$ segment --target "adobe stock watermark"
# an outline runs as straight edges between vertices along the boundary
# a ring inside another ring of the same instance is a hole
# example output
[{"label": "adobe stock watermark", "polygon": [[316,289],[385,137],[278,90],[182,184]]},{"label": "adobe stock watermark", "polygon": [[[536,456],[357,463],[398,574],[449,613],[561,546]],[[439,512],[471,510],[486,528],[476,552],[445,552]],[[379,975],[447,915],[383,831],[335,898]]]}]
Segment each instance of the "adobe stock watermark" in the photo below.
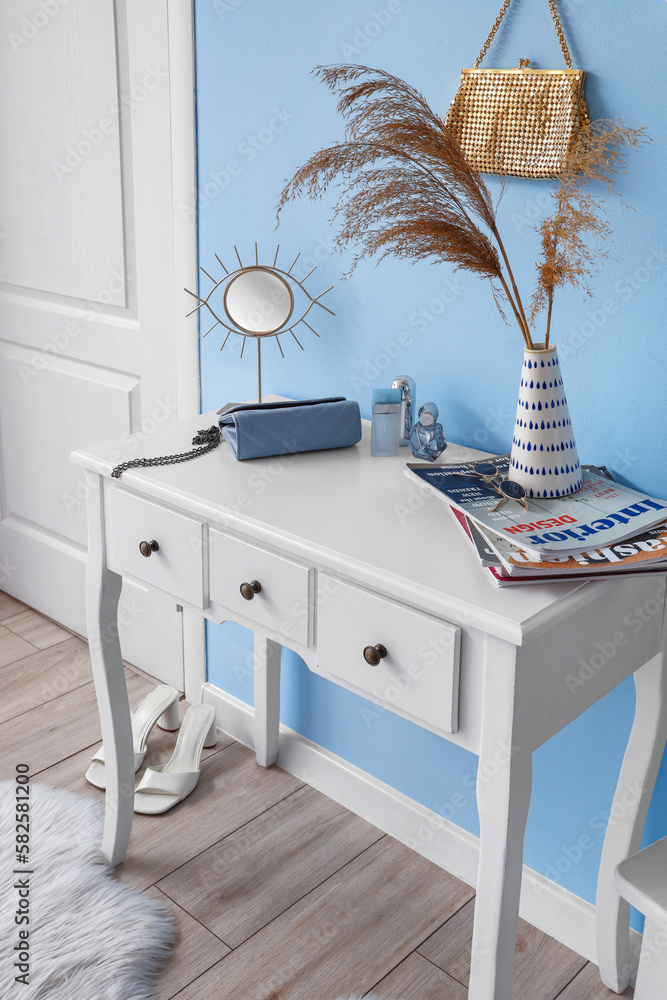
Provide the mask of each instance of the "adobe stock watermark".
[{"label": "adobe stock watermark", "polygon": [[[641,949],[639,956],[639,967],[650,965],[658,957],[662,956],[667,948],[667,931],[655,923],[650,926],[646,925],[642,936]],[[626,975],[631,976],[632,970],[626,970]]]},{"label": "adobe stock watermark", "polygon": [[118,130],[118,123],[123,120],[168,79],[168,72],[157,67],[150,67],[145,70],[141,80],[132,85],[128,93],[123,95],[110,106],[111,117],[103,117],[94,125],[89,128],[84,128],[79,138],[67,147],[59,160],[51,160],[51,168],[59,182],[70,175],[82,165],[104,142],[105,138]]},{"label": "adobe stock watermark", "polygon": [[213,8],[219,21],[223,22],[228,15],[236,11],[244,2],[244,0],[213,0]]},{"label": "adobe stock watermark", "polygon": [[[21,363],[16,367],[24,385],[28,384],[35,376],[50,368],[54,360],[65,353],[75,339],[81,335],[83,329],[77,321],[70,320],[60,329],[49,335],[46,342],[41,348],[32,350],[30,361]],[[111,304],[115,295],[119,294],[124,289],[125,277],[115,269],[107,285],[97,293],[95,301],[81,300],[78,304],[83,311],[80,317],[88,323],[99,314],[103,306]]]},{"label": "adobe stock watermark", "polygon": [[[297,459],[297,452],[274,456],[270,461],[265,461],[254,465],[246,481],[246,489],[240,490],[233,499],[225,503],[225,513],[217,515],[215,520],[210,523],[215,527],[226,528],[232,526],[236,519],[235,515],[247,513],[256,498],[261,497],[277,482],[283,478],[286,469]],[[201,536],[191,536],[190,544],[194,551],[201,551],[202,547]]]},{"label": "adobe stock watermark", "polygon": [[[286,611],[286,617],[267,633],[266,638],[282,645],[284,640],[296,640],[297,625],[307,625],[315,607],[320,611],[337,592],[345,582],[337,576],[335,569],[327,569],[326,574],[318,573],[317,586],[312,595],[305,595],[292,603]],[[241,684],[254,677],[255,669],[254,649],[250,649],[243,662],[235,657],[231,669],[236,680]],[[191,543],[196,552],[201,550],[201,539],[191,537]]]},{"label": "adobe stock watermark", "polygon": [[[293,603],[289,609],[289,615],[274,629],[267,636],[270,640],[282,644],[284,639],[294,640],[297,632],[296,624],[306,626],[315,606],[320,611],[332,597],[340,590],[341,582],[336,576],[324,576],[318,573],[318,584],[312,599],[308,596],[304,596]],[[237,661],[233,665],[232,670],[237,681],[242,682],[255,675],[255,661],[254,650],[250,650],[243,665]]]},{"label": "adobe stock watermark", "polygon": [[17,31],[9,31],[7,37],[10,45],[15,53],[35,38],[40,32],[45,27],[60,13],[62,8],[70,3],[70,0],[40,0],[37,10],[29,16],[25,16],[21,19],[20,26],[17,26]]},{"label": "adobe stock watermark", "polygon": [[[82,642],[80,648],[72,655],[68,655],[65,661],[57,664],[49,674],[48,681],[44,681],[30,699],[25,701],[23,710],[27,711],[40,706],[79,686],[85,680],[90,680],[90,658],[89,645]],[[116,618],[117,625],[110,623],[99,635],[96,641],[91,643],[91,648],[107,646],[118,637],[118,626],[127,629],[134,625],[143,616],[144,610],[138,606],[135,600],[124,597],[119,601]]]},{"label": "adobe stock watermark", "polygon": [[[142,617],[143,609],[139,607],[134,599],[127,599],[123,598],[119,603],[115,622],[110,623],[101,631],[88,637],[88,645],[91,650],[98,650],[114,642],[118,639],[120,627],[129,628]],[[82,656],[87,657],[87,651],[82,651]]]},{"label": "adobe stock watermark", "polygon": [[0,560],[0,588],[4,586],[8,582],[12,575],[18,568],[18,567],[11,562],[8,556],[3,556]]},{"label": "adobe stock watermark", "polygon": [[[642,787],[639,783],[631,784],[627,783],[617,794],[610,810],[601,810],[593,815],[587,823],[587,832],[581,834],[574,842],[560,846],[561,854],[555,859],[545,865],[543,872],[544,876],[554,882],[558,883],[595,848],[597,841],[605,836],[607,829],[614,826],[625,818],[629,811],[634,811],[643,793]],[[536,885],[537,892],[544,891],[545,887]]]},{"label": "adobe stock watermark", "polygon": [[[352,386],[357,393],[372,386],[383,373],[393,367],[405,350],[414,344],[415,336],[406,329],[402,329],[392,339],[382,341],[376,354],[364,361],[361,372],[350,373],[348,377]],[[426,303],[410,314],[408,318],[408,325],[421,334],[431,325],[440,320],[449,305],[453,304],[467,288],[456,274],[446,279],[439,291]]]},{"label": "adobe stock watermark", "polygon": [[[150,414],[143,418],[138,430],[131,432],[126,432],[119,438],[124,450],[117,450],[109,455],[109,461],[115,465],[128,460],[128,458],[145,444],[155,432],[159,426],[177,413],[178,408],[176,403],[169,399],[163,401],[158,399]],[[66,510],[69,514],[84,503],[91,494],[91,487],[89,478],[84,474],[77,482],[74,493],[63,493],[60,498]],[[99,484],[96,478],[97,489]]]},{"label": "adobe stock watermark", "polygon": [[624,616],[623,623],[630,632],[618,628],[607,640],[595,642],[595,650],[588,659],[580,658],[578,671],[576,675],[570,673],[566,674],[564,680],[572,696],[576,696],[617,654],[619,650],[626,647],[632,636],[641,632],[647,624],[654,620],[657,615],[662,615],[664,610],[666,589],[664,583],[658,587],[654,597],[649,598],[640,606],[636,606]]},{"label": "adobe stock watermark", "polygon": [[430,299],[428,303],[409,315],[409,325],[422,334],[446,312],[446,307],[454,303],[467,289],[466,285],[456,273],[446,279],[439,292]]},{"label": "adobe stock watermark", "polygon": [[524,229],[535,229],[537,223],[541,221],[545,218],[547,211],[554,203],[552,194],[542,191],[534,196],[526,199],[522,213],[512,213],[511,219],[518,232]]},{"label": "adobe stock watermark", "polygon": [[196,203],[192,204],[180,203],[179,211],[184,219],[189,220],[205,209],[227,189],[235,178],[241,175],[245,166],[249,165],[273,143],[278,135],[284,131],[297,116],[284,107],[273,107],[271,117],[266,124],[256,132],[245,137],[239,144],[236,151],[236,156],[228,161],[223,168],[208,173],[205,177],[200,178]]},{"label": "adobe stock watermark", "polygon": [[391,677],[382,689],[375,688],[366,695],[372,706],[363,705],[358,709],[365,726],[369,728],[375,720],[389,710],[396,707],[416,682],[423,677],[426,667],[437,668],[444,653],[453,647],[456,641],[456,634],[450,629],[444,629],[439,635],[420,645],[417,651],[417,660],[409,663],[401,670],[395,671],[391,669],[391,656],[385,661]]},{"label": "adobe stock watermark", "polygon": [[312,269],[330,258],[335,253],[335,248],[332,242],[323,237],[319,237],[315,244],[307,254],[300,256],[297,262],[292,269],[292,273],[299,281],[303,281]]},{"label": "adobe stock watermark", "polygon": [[[358,913],[362,903],[362,897],[348,896],[345,902],[338,902],[339,896],[328,897],[325,919],[311,920],[305,919],[300,915],[304,912],[297,901],[294,906],[291,919],[300,920],[293,935],[294,947],[287,949],[282,949],[274,961],[261,970],[261,995],[268,998],[285,996],[305,968],[315,955],[331,954],[334,949],[332,943],[340,934],[341,944],[347,940],[344,930],[348,923],[358,924],[359,918]],[[367,906],[369,901],[367,897],[362,904]]]},{"label": "adobe stock watermark", "polygon": [[359,392],[372,386],[382,373],[393,367],[405,349],[411,346],[414,342],[414,337],[405,330],[401,330],[392,340],[382,341],[376,354],[371,358],[365,360],[360,374],[352,373],[348,377],[355,391]]},{"label": "adobe stock watermark", "polygon": [[454,792],[448,801],[437,805],[431,815],[421,820],[415,837],[406,839],[406,845],[419,852],[421,846],[432,841],[439,830],[445,830],[458,812],[467,806],[471,799],[475,797],[478,786],[489,784],[509,763],[516,753],[521,752],[521,747],[510,745],[503,741],[499,741],[494,753],[484,760],[480,759],[477,770],[468,772],[463,778],[461,784],[468,794],[461,791]]},{"label": "adobe stock watermark", "polygon": [[87,299],[81,299],[75,304],[82,310],[81,318],[87,322],[95,319],[102,311],[105,306],[112,305],[114,296],[124,290],[125,284],[129,278],[114,268],[106,285],[96,293],[95,298],[91,300]]},{"label": "adobe stock watermark", "polygon": [[658,249],[652,248],[643,265],[628,273],[613,285],[613,296],[607,297],[598,309],[590,309],[586,311],[586,317],[578,327],[570,326],[569,336],[563,335],[558,341],[559,355],[561,359],[574,354],[607,324],[609,317],[616,314],[620,306],[631,300],[651,279],[654,274],[662,269],[667,260],[667,252],[663,246]]},{"label": "adobe stock watermark", "polygon": [[626,448],[623,452],[617,449],[610,457],[609,464],[614,470],[623,474],[629,471],[638,460],[638,456]]},{"label": "adobe stock watermark", "polygon": [[[501,409],[489,409],[482,423],[471,434],[467,435],[462,443],[468,447],[482,449],[490,440],[491,434],[499,431],[513,420],[513,416]],[[424,506],[431,491],[425,486],[418,485],[416,481],[410,481],[408,493],[405,501],[394,503],[393,509],[401,525]]]},{"label": "adobe stock watermark", "polygon": [[372,42],[383,31],[389,26],[397,15],[403,12],[402,0],[389,0],[385,7],[374,10],[370,18],[363,24],[356,24],[351,41],[346,40],[341,43],[340,48],[343,58],[356,61],[356,57],[362,53]]},{"label": "adobe stock watermark", "polygon": [[482,450],[490,443],[492,435],[496,435],[505,428],[512,428],[514,424],[514,414],[506,411],[500,407],[495,409],[489,407],[482,421],[471,433],[464,434],[460,443],[468,447]]},{"label": "adobe stock watermark", "polygon": [[[219,843],[214,849],[211,864],[211,872],[223,878],[228,877],[231,869],[237,864],[246,853],[261,846],[261,833],[254,824],[250,823],[232,832]],[[272,822],[279,828],[283,821],[288,821],[293,814],[295,807],[292,799],[303,789],[297,789],[278,802],[268,810]]]}]

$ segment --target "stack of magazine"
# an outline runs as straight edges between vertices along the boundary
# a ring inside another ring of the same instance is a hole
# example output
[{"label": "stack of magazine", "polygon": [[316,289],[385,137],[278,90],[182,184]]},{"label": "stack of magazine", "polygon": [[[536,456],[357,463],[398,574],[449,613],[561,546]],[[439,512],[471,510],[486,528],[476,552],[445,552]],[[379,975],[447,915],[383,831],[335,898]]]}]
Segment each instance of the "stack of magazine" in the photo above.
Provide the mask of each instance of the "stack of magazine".
[{"label": "stack of magazine", "polygon": [[[515,500],[506,500],[494,511],[501,498],[494,486],[471,474],[471,465],[436,466],[409,463],[405,471],[408,476],[443,500],[468,538],[491,579],[499,586],[545,582],[549,580],[570,581],[626,576],[637,573],[667,573],[667,503],[619,484],[605,467],[582,466],[583,486],[576,494],[562,498],[527,498],[528,510]],[[505,477],[509,478],[509,455],[490,460]]]}]

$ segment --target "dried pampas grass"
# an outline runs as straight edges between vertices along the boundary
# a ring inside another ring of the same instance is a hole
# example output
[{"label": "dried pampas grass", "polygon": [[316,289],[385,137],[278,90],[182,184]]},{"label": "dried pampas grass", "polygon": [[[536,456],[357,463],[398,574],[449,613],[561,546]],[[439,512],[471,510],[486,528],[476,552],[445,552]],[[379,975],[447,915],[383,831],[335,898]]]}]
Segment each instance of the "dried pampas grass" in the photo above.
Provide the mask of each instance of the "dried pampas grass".
[{"label": "dried pampas grass", "polygon": [[295,174],[282,191],[278,207],[278,217],[285,204],[296,197],[321,198],[335,180],[341,189],[334,207],[334,219],[341,223],[333,245],[339,250],[351,244],[357,248],[349,274],[363,259],[375,257],[378,262],[388,256],[417,260],[447,261],[457,270],[465,270],[490,281],[501,312],[503,300],[509,303],[526,340],[529,336],[524,311],[496,224],[496,206],[480,174],[470,168],[453,136],[417,90],[392,74],[354,64],[316,68],[315,73],[338,98],[338,111],[346,121],[344,142],[316,152]]},{"label": "dried pampas grass", "polygon": [[[606,216],[606,199],[611,194],[618,194],[615,187],[616,174],[624,172],[626,151],[648,141],[643,131],[626,128],[618,121],[600,119],[581,130],[568,156],[565,170],[553,195],[555,203],[554,212],[538,227],[541,237],[542,256],[537,265],[537,286],[532,298],[529,320],[531,324],[543,309],[547,309],[545,346],[549,345],[554,292],[562,286],[582,287],[587,295],[593,295],[587,280],[598,271],[599,266],[609,255],[604,243],[613,230]],[[587,188],[588,183],[596,183],[601,193],[596,195]]]},{"label": "dried pampas grass", "polygon": [[596,122],[581,134],[554,195],[555,213],[541,225],[542,257],[537,266],[538,280],[527,317],[496,221],[496,205],[480,174],[468,165],[455,138],[418,90],[390,73],[354,64],[319,67],[313,72],[338,98],[338,110],[345,121],[344,141],[318,152],[299,168],[280,194],[277,217],[288,202],[299,197],[320,199],[334,182],[339,190],[332,217],[340,226],[334,241],[335,249],[356,248],[349,274],[363,259],[393,256],[403,259],[441,261],[490,281],[495,303],[505,321],[505,305],[509,305],[528,347],[533,347],[531,328],[539,312],[547,308],[547,344],[555,288],[585,284],[604,252],[602,242],[610,232],[601,197],[595,197],[583,188],[589,181],[601,181],[611,193],[613,175],[624,164],[623,152],[643,140],[642,133],[613,122]]}]

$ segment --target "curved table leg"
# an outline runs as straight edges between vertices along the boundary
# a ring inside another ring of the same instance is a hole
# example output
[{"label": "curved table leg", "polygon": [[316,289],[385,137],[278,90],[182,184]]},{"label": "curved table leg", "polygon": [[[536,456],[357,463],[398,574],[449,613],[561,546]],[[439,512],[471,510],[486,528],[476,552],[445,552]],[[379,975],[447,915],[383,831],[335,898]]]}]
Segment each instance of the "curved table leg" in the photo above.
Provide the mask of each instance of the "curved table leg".
[{"label": "curved table leg", "polygon": [[86,611],[89,647],[105,752],[106,790],[105,817],[102,850],[109,863],[115,866],[123,860],[132,827],[134,790],[134,767],[131,722],[126,682],[118,634],[117,609],[122,583],[121,577],[107,569],[105,553],[102,481],[100,476],[87,472],[88,497],[87,501],[89,534],[86,576]]},{"label": "curved table leg", "polygon": [[630,955],[629,924],[630,907],[613,888],[613,875],[617,864],[638,850],[655,782],[667,739],[667,698],[664,654],[659,654],[635,672],[636,704],[634,720],[622,766],[612,808],[613,823],[608,824],[605,836],[597,886],[596,913],[597,954],[601,977],[606,986],[619,994],[624,991],[636,966]]},{"label": "curved table leg", "polygon": [[517,731],[513,677],[515,650],[496,641],[494,650],[489,639],[491,668],[485,678],[484,715],[477,782],[477,799],[480,823],[480,853],[476,893],[469,993],[469,1000],[511,1000],[522,874],[524,836],[532,788],[532,754],[530,746]]}]

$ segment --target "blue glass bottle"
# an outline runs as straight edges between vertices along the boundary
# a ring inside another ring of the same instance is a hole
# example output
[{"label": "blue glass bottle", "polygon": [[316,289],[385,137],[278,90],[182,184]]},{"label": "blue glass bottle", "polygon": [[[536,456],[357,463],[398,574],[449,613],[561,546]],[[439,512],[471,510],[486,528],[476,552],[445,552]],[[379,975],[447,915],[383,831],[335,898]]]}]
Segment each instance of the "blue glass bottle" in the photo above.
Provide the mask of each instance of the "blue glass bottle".
[{"label": "blue glass bottle", "polygon": [[390,389],[374,389],[372,399],[371,455],[375,457],[385,457],[399,455],[400,421],[402,393],[400,387]]},{"label": "blue glass bottle", "polygon": [[433,462],[440,456],[447,446],[442,425],[438,422],[439,410],[435,403],[429,402],[420,407],[418,415],[419,419],[412,429],[410,439],[411,450],[416,459]]}]

